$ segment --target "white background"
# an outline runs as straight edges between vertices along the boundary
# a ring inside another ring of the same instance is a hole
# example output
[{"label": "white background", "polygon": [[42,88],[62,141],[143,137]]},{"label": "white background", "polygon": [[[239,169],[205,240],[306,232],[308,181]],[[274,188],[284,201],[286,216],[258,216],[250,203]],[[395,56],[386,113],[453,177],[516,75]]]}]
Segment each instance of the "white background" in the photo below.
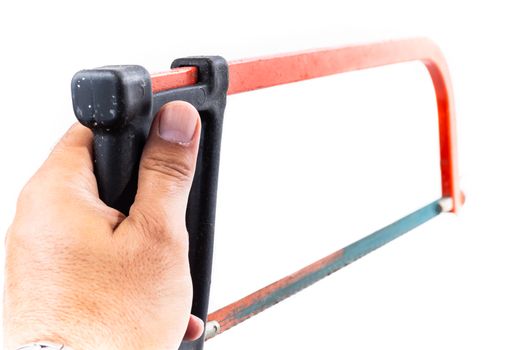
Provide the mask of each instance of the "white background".
[{"label": "white background", "polygon": [[[525,313],[523,199],[525,195],[524,83],[525,71],[524,11],[518,1],[372,1],[356,3],[329,1],[180,2],[87,1],[83,2],[25,1],[0,5],[1,134],[0,141],[0,231],[5,232],[12,218],[18,192],[73,120],[68,82],[77,70],[109,64],[142,64],[152,72],[167,69],[173,58],[198,54],[219,54],[229,59],[411,36],[427,36],[439,43],[450,64],[456,99],[462,188],[467,193],[467,203],[459,216],[443,215],[305,291],[206,343],[207,349],[278,349],[282,348],[407,349],[524,349]],[[438,198],[439,178],[436,109],[430,80],[421,64],[407,64],[359,72],[230,97],[225,122],[217,222],[215,265],[210,312]]]}]

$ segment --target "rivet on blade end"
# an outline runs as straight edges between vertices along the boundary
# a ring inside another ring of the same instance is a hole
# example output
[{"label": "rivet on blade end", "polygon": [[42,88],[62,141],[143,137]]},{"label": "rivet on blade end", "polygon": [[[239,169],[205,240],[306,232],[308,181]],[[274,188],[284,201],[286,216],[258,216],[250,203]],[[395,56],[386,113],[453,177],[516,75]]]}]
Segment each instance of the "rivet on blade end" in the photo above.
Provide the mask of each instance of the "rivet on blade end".
[{"label": "rivet on blade end", "polygon": [[441,210],[441,212],[451,212],[453,208],[453,201],[451,197],[443,197],[438,203],[439,206]]},{"label": "rivet on blade end", "polygon": [[206,325],[205,334],[205,340],[211,339],[220,333],[220,324],[216,321],[208,321]]}]

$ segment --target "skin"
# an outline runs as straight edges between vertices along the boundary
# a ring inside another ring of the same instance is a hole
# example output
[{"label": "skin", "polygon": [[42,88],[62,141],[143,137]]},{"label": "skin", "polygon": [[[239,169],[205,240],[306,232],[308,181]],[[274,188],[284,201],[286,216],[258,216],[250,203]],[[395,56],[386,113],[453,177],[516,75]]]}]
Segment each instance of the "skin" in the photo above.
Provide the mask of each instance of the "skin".
[{"label": "skin", "polygon": [[[183,102],[173,102],[163,107],[153,124],[141,161],[137,196],[128,217],[109,207],[99,199],[96,180],[93,172],[92,132],[79,124],[73,125],[56,146],[49,157],[20,193],[14,220],[6,235],[6,259],[4,301],[4,323],[5,347],[10,350],[35,341],[47,341],[66,345],[75,350],[100,349],[176,349],[182,340],[194,340],[203,333],[202,321],[191,314],[192,287],[188,259],[188,236],[185,224],[185,211],[195,167],[201,125],[198,113],[191,105]],[[182,132],[173,132],[173,125],[177,123]]]}]

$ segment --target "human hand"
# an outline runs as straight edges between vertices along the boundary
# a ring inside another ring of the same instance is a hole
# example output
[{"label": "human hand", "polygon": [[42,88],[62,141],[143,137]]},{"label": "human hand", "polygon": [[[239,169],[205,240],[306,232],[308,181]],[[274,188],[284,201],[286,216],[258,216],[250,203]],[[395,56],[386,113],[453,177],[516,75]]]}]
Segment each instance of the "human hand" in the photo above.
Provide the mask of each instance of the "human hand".
[{"label": "human hand", "polygon": [[93,167],[91,131],[76,123],[60,141],[46,161],[24,188],[18,200],[15,218],[7,233],[4,303],[4,332],[6,349],[12,349],[37,340],[63,344],[75,350],[168,349],[176,348],[182,340],[195,340],[203,333],[203,322],[191,314],[192,288],[188,259],[188,238],[185,222],[185,213],[196,162],[201,126],[198,112],[187,102],[173,102],[164,106],[154,122],[141,160],[137,195],[128,217],[104,204],[99,198]]}]

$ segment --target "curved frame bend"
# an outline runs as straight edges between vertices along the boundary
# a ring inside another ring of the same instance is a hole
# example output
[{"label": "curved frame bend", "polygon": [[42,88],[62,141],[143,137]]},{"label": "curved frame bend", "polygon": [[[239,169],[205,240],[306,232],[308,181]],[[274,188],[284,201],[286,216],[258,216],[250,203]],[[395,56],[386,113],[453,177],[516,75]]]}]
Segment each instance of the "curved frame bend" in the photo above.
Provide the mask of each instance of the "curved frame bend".
[{"label": "curved frame bend", "polygon": [[[450,77],[445,59],[439,47],[429,39],[417,38],[383,42],[309,51],[233,61],[229,62],[229,95],[346,72],[411,61],[420,61],[424,63],[431,77],[435,92],[438,110],[442,195],[452,199],[452,212],[457,212],[463,202],[463,196],[459,187],[459,179],[454,102]],[[197,83],[197,67],[182,67],[166,72],[151,75],[153,93],[190,85]]]},{"label": "curved frame bend", "polygon": [[437,102],[439,125],[442,192],[442,197],[450,197],[454,203],[451,211],[457,212],[463,201],[459,185],[454,102],[450,77],[445,59],[440,49],[435,43],[428,39],[420,39],[410,39],[358,45],[288,54],[230,62],[230,82],[228,94],[232,94],[319,77],[357,70],[411,61],[420,61],[424,63],[432,79]]},{"label": "curved frame bend", "polygon": [[[393,41],[308,51],[235,61],[229,62],[229,95],[310,79],[357,70],[411,61],[421,61],[426,67],[431,77],[434,87],[438,111],[442,197],[451,199],[450,211],[457,212],[465,199],[459,188],[459,179],[454,102],[450,77],[444,56],[436,44],[427,39],[407,39]],[[332,262],[344,256],[345,249],[350,252],[356,244],[363,243],[357,242],[291,275],[209,315],[212,327],[224,327],[215,329],[209,337],[228,329],[248,317],[230,322],[224,322],[229,314],[244,305],[246,301],[250,302],[279,288],[292,280],[330,264],[340,266]],[[153,93],[196,84],[198,80],[197,67],[181,67],[170,71],[151,75]],[[399,221],[361,240],[375,239],[375,236],[399,226],[403,226],[413,216],[418,217],[422,213],[431,213],[419,221],[423,222],[445,210],[438,200]],[[343,265],[348,263],[348,258]]]}]

